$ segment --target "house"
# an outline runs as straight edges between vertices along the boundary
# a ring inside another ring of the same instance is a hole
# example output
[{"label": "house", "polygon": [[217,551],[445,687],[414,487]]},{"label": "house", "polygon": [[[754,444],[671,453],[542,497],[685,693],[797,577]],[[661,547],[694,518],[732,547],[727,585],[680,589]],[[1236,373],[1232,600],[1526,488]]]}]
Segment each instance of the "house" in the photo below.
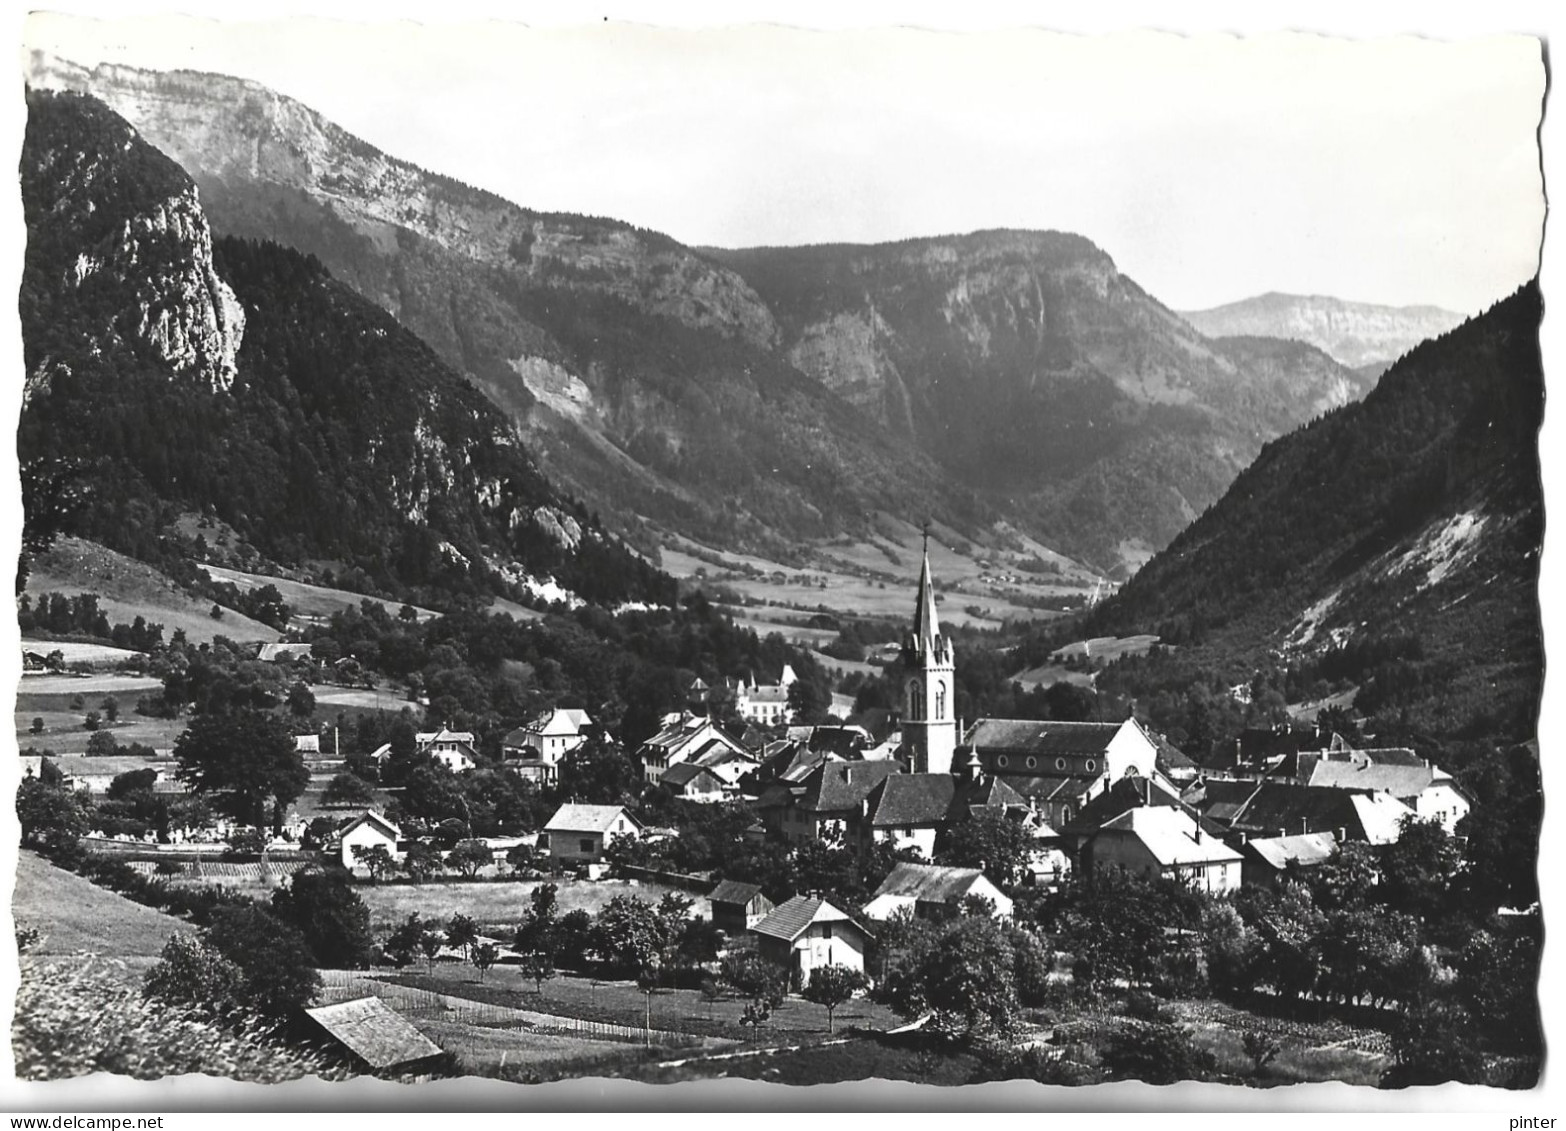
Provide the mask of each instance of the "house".
[{"label": "house", "polygon": [[762,892],[761,886],[734,880],[721,880],[708,896],[711,909],[711,921],[714,926],[732,935],[742,934],[771,913],[776,907]]},{"label": "house", "polygon": [[1239,834],[1239,849],[1242,855],[1242,885],[1248,887],[1273,887],[1293,869],[1314,867],[1331,858],[1338,848],[1338,840],[1332,831],[1288,836],[1248,838],[1244,833]]},{"label": "house", "polygon": [[256,646],[256,659],[263,662],[279,663],[297,660],[308,660],[313,658],[313,645],[306,643],[295,643],[280,642],[276,643],[262,643]]},{"label": "house", "polygon": [[[1285,782],[1206,782],[1204,791],[1209,799],[1215,794],[1228,799],[1217,804],[1201,799],[1196,804],[1209,819],[1252,837],[1283,836],[1332,831],[1339,841],[1361,841],[1378,845],[1393,843],[1401,836],[1401,820],[1414,815],[1413,810],[1389,794],[1374,791],[1315,786],[1303,786]],[[1188,796],[1195,797],[1196,791],[1188,791]]]},{"label": "house", "polygon": [[648,784],[658,784],[665,770],[674,765],[687,762],[706,765],[723,779],[737,785],[740,776],[755,765],[755,759],[741,742],[733,738],[708,718],[684,712],[664,717],[661,730],[645,742],[638,752]]},{"label": "house", "polygon": [[1162,735],[1155,732],[1148,732],[1156,747],[1155,769],[1175,785],[1187,785],[1199,775],[1201,769],[1197,764]]},{"label": "house", "polygon": [[660,787],[669,791],[673,796],[686,800],[701,803],[715,803],[724,800],[728,793],[727,784],[707,767],[690,763],[680,763],[664,771],[659,783]]},{"label": "house", "polygon": [[789,973],[790,988],[797,990],[806,985],[814,969],[830,965],[843,966],[864,973],[865,955],[871,939],[870,933],[849,915],[821,897],[798,895],[781,905],[749,928],[762,956],[784,967]]},{"label": "house", "polygon": [[430,1071],[444,1052],[411,1023],[387,1006],[380,998],[374,996],[305,1009],[304,1013],[356,1064],[373,1072],[392,1072],[407,1074]]},{"label": "house", "polygon": [[320,751],[320,734],[302,734],[294,736],[295,751],[302,754],[313,754],[318,755]]},{"label": "house", "polygon": [[769,831],[797,845],[838,836],[849,837],[857,834],[857,825],[865,815],[864,804],[873,790],[890,776],[901,771],[901,764],[896,762],[823,762],[816,765],[799,783],[779,781],[764,792],[755,804]]},{"label": "house", "polygon": [[1375,791],[1388,794],[1411,808],[1420,819],[1438,821],[1451,836],[1457,824],[1472,810],[1473,798],[1444,771],[1406,748],[1346,749],[1299,755],[1295,766],[1295,782],[1306,786]]},{"label": "house", "polygon": [[545,826],[543,834],[547,841],[538,847],[547,849],[552,860],[573,863],[596,863],[602,860],[604,849],[615,839],[622,836],[637,837],[642,827],[622,806],[567,803],[560,807]]},{"label": "house", "polygon": [[1129,773],[1145,778],[1157,778],[1157,742],[1134,718],[1116,723],[981,719],[969,729],[962,742],[977,758],[982,771],[1002,778],[1019,794],[1027,799],[1048,824],[1058,828],[1069,824],[1082,806]]},{"label": "house", "polygon": [[1202,828],[1201,823],[1181,809],[1161,806],[1144,806],[1128,810],[1108,822],[1089,838],[1082,850],[1083,865],[1088,872],[1120,871],[1148,879],[1167,878],[1213,894],[1237,890],[1242,880],[1242,855]]},{"label": "house", "polygon": [[955,820],[954,808],[959,782],[952,774],[891,774],[871,791],[864,802],[864,819],[859,825],[857,838],[861,850],[868,847],[868,841],[890,844],[894,849],[919,851],[926,860],[933,858],[937,834],[950,826]]},{"label": "house", "polygon": [[340,834],[340,857],[343,867],[351,871],[362,866],[354,850],[356,846],[366,851],[376,846],[384,847],[393,860],[401,860],[398,844],[402,837],[400,828],[375,811],[367,810],[343,829]]},{"label": "house", "polygon": [[919,919],[943,919],[955,917],[960,913],[963,901],[970,896],[986,899],[993,905],[997,918],[1011,918],[1014,902],[996,887],[979,869],[937,866],[911,863],[898,863],[864,907],[864,914],[873,921],[884,921],[901,910],[907,910]]},{"label": "house", "polygon": [[544,784],[552,784],[558,781],[560,760],[584,744],[592,721],[584,710],[556,708],[545,712],[525,725],[509,732],[502,740],[502,756],[506,767],[525,779]]},{"label": "house", "polygon": [[416,735],[416,751],[422,754],[428,754],[455,774],[474,768],[476,759],[475,738],[471,732],[457,732],[444,727],[437,732],[421,732]]},{"label": "house", "polygon": [[759,685],[753,677],[748,681],[741,680],[735,694],[735,710],[743,718],[760,726],[769,727],[786,723],[791,712],[788,705],[789,689],[798,679],[790,665],[785,664],[779,682],[772,685]]}]

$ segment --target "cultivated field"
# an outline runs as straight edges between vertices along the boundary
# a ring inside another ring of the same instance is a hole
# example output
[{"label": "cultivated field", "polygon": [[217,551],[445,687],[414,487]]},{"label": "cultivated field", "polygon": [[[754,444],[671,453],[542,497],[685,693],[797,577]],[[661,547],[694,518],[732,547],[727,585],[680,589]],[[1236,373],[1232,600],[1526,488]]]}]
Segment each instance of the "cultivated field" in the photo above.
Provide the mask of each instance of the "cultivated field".
[{"label": "cultivated field", "polygon": [[57,868],[28,850],[19,851],[12,905],[13,915],[18,927],[36,927],[44,937],[35,952],[44,956],[63,956],[85,951],[124,961],[128,970],[138,974],[153,964],[171,934],[193,930],[188,924],[99,887],[81,877]]},{"label": "cultivated field", "polygon": [[[66,677],[23,677],[18,691],[14,721],[18,748],[34,747],[62,754],[84,754],[91,734],[83,722],[88,711],[101,711],[104,698],[112,694],[119,703],[120,713],[117,723],[101,725],[123,746],[138,742],[159,749],[169,749],[186,725],[186,720],[152,718],[135,714],[136,700],[161,688],[161,682],[151,677],[98,675],[77,679]],[[44,729],[40,735],[31,732],[34,718],[43,719]]]},{"label": "cultivated field", "polygon": [[36,599],[40,593],[57,592],[68,595],[93,592],[111,623],[131,624],[139,614],[149,623],[163,625],[165,641],[179,628],[195,643],[209,642],[218,634],[237,641],[277,641],[279,632],[228,608],[220,621],[210,617],[212,602],[196,600],[155,569],[95,543],[72,537],[61,537],[49,551],[35,558],[26,591]]},{"label": "cultivated field", "polygon": [[[358,892],[370,910],[374,929],[390,930],[416,911],[422,918],[447,920],[459,911],[481,924],[514,930],[530,908],[530,895],[534,888],[545,882],[558,882],[558,914],[580,909],[594,915],[615,895],[633,895],[656,904],[670,888],[655,884],[621,880],[503,881],[466,883],[434,882],[419,884],[368,884],[358,887]],[[708,916],[711,910],[703,897],[693,896],[693,915]]]}]

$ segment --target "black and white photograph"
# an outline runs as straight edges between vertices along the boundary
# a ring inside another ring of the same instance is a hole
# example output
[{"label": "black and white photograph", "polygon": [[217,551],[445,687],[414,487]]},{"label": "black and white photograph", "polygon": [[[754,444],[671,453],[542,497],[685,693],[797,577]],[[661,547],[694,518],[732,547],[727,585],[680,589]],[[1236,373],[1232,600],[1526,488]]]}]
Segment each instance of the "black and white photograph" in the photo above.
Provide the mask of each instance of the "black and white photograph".
[{"label": "black and white photograph", "polygon": [[893,17],[818,27],[786,18],[468,17],[220,12],[37,12],[19,18],[8,269],[20,327],[7,333],[16,617],[10,981],[14,1106],[68,1110],[65,1088],[202,1078],[199,1103],[247,1111],[259,1082],[382,1106],[614,1094],[630,1106],[712,1102],[787,1108],[811,1085],[916,1086],[931,1106],[996,1095],[1030,1109],[1134,1102],[1281,1111],[1325,1094],[1347,1110],[1431,1110],[1435,1094],[1520,1110],[1546,1073],[1544,830],[1545,528],[1545,220],[1549,43],[1541,22],[1359,31],[1118,25],[1087,35],[1036,14],[960,29]]}]

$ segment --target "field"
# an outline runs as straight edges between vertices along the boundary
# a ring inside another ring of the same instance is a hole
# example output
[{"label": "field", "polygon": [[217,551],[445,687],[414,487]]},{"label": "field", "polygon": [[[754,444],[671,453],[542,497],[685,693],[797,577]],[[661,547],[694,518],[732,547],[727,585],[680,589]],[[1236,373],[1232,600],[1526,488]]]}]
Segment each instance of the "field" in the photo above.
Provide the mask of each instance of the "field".
[{"label": "field", "polygon": [[[737,619],[760,632],[782,631],[786,637],[819,645],[836,634],[773,624],[777,617],[798,617],[822,611],[841,616],[906,621],[918,575],[923,535],[911,524],[883,515],[867,540],[829,543],[803,548],[804,565],[790,565],[744,554],[715,551],[686,539],[676,539],[661,549],[661,567],[677,578],[703,577],[753,602],[728,609]],[[932,568],[941,591],[941,616],[951,624],[994,627],[1010,619],[1044,619],[1056,614],[1031,607],[1028,601],[1091,593],[1098,575],[1032,541],[1008,534],[1020,551],[971,546],[945,530],[936,529],[929,547]],[[1031,573],[1016,564],[1031,558],[1055,567],[1059,573]]]},{"label": "field", "polygon": [[[168,750],[185,727],[186,720],[157,719],[135,714],[134,707],[138,698],[162,688],[160,681],[152,677],[127,676],[107,673],[82,677],[58,676],[26,676],[20,683],[16,700],[15,729],[18,748],[34,747],[62,754],[85,753],[91,733],[83,724],[87,711],[100,711],[104,698],[112,694],[119,703],[120,715],[115,725],[103,727],[123,746],[134,742]],[[35,735],[30,729],[34,718],[43,719],[44,733]],[[80,706],[72,705],[80,697]]]},{"label": "field", "polygon": [[64,594],[94,593],[111,623],[132,623],[138,614],[151,623],[164,625],[164,640],[181,628],[193,643],[209,642],[219,633],[237,641],[276,641],[280,633],[229,608],[220,621],[210,617],[212,602],[196,600],[155,569],[95,543],[72,537],[61,537],[49,551],[35,558],[26,591],[36,599],[40,593],[57,592]]},{"label": "field", "polygon": [[[446,920],[459,911],[483,926],[501,927],[513,931],[530,908],[530,893],[544,881],[499,881],[466,883],[366,884],[357,889],[371,913],[373,929],[388,931],[416,911],[424,918]],[[615,895],[633,895],[656,904],[669,889],[657,884],[610,880],[596,881],[558,881],[558,910],[561,915],[580,908],[594,915]],[[704,898],[694,897],[693,914],[705,916],[710,913]]]},{"label": "field", "polygon": [[64,956],[84,951],[123,961],[128,971],[138,974],[152,965],[167,939],[176,932],[192,930],[188,924],[99,887],[81,877],[57,868],[30,851],[22,850],[18,856],[12,911],[18,927],[37,927],[44,937],[34,953],[46,956]]}]

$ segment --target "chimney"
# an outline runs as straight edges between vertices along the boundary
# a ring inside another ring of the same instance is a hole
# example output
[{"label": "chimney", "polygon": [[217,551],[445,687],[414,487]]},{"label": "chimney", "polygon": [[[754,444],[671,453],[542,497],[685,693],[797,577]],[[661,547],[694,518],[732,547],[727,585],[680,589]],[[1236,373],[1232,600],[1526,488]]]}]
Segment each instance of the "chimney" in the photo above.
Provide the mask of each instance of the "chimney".
[{"label": "chimney", "polygon": [[1301,817],[1301,835],[1308,834],[1309,830],[1309,824],[1308,817]]},{"label": "chimney", "polygon": [[1343,827],[1339,827],[1334,830],[1335,839],[1341,844],[1346,840],[1346,829]]},{"label": "chimney", "polygon": [[1237,833],[1238,845],[1243,848],[1248,842],[1248,836],[1244,831]]}]

